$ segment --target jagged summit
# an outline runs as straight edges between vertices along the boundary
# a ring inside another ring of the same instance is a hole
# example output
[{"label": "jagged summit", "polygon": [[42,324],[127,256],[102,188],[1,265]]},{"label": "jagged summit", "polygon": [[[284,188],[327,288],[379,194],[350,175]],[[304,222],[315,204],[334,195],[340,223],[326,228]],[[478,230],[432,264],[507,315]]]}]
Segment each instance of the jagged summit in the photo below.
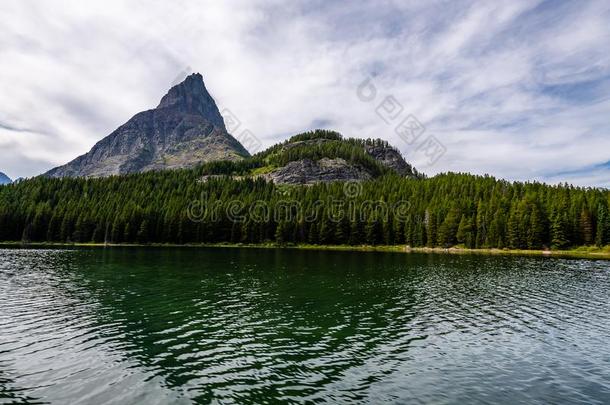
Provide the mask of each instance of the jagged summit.
[{"label": "jagged summit", "polygon": [[207,118],[211,123],[219,128],[226,130],[223,119],[214,100],[206,89],[201,73],[194,73],[186,77],[184,81],[172,87],[162,99],[156,109],[174,109],[181,112],[191,114],[200,115]]},{"label": "jagged summit", "polygon": [[156,108],[138,113],[112,133],[100,141],[86,154],[79,157],[67,164],[51,170],[45,174],[52,177],[97,177],[146,171],[192,167],[211,160],[236,160],[250,155],[248,151],[234,138],[227,131],[222,117],[214,100],[206,89],[202,75],[197,73],[188,76],[184,81],[170,89]]}]

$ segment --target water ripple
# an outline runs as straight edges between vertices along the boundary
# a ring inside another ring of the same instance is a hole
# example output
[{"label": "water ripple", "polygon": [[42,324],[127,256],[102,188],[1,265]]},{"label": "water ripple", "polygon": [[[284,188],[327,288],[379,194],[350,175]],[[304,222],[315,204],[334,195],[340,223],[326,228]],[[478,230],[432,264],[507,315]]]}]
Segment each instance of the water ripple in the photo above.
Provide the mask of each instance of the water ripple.
[{"label": "water ripple", "polygon": [[125,249],[99,250],[4,250],[0,251],[0,402],[79,403],[274,403],[279,402],[400,403],[610,403],[610,346],[606,343],[610,324],[610,270],[606,261],[464,256],[409,255],[255,250]]}]

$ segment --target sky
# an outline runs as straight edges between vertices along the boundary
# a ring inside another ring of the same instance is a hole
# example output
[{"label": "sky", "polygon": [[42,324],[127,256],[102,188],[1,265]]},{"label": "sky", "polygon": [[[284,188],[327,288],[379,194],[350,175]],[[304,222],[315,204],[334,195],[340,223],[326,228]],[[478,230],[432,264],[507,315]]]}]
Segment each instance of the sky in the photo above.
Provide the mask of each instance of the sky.
[{"label": "sky", "polygon": [[607,0],[559,1],[516,0],[472,1],[451,0],[301,1],[257,0],[195,1],[84,1],[2,0],[0,10],[0,170],[13,178],[35,176],[79,156],[138,112],[155,107],[168,89],[192,72],[200,72],[218,105],[242,123],[233,132],[238,139],[247,131],[251,153],[305,130],[320,128],[337,130],[346,136],[385,139],[397,147],[416,168],[429,175],[450,171],[490,175],[513,180],[610,187],[610,4]]}]

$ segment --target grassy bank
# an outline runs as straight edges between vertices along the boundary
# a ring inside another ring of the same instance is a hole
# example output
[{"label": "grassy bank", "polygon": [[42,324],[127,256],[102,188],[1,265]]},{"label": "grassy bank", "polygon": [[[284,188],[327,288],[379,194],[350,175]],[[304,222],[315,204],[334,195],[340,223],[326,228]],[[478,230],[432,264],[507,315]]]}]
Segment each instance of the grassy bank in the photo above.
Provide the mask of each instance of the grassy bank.
[{"label": "grassy bank", "polygon": [[344,245],[310,245],[306,244],[294,245],[279,245],[274,243],[256,244],[230,244],[226,243],[214,244],[131,244],[75,243],[34,242],[30,243],[16,242],[0,242],[0,248],[7,247],[47,248],[58,247],[188,247],[192,248],[201,247],[247,248],[290,249],[306,250],[355,251],[378,252],[413,253],[458,254],[501,255],[555,257],[598,259],[610,260],[610,245],[602,248],[590,246],[564,250],[525,250],[503,249],[470,249],[461,247],[441,248],[418,247],[414,248],[403,245],[360,245],[356,246]]}]

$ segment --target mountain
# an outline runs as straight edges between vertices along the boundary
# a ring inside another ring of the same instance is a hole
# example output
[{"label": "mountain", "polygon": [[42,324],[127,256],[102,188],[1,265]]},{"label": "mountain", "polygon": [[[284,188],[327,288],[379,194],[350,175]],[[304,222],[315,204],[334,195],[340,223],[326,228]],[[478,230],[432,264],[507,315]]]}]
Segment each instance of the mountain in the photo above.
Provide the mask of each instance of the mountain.
[{"label": "mountain", "polygon": [[167,169],[188,168],[211,160],[238,160],[249,156],[248,151],[233,137],[228,133],[221,115],[215,102],[206,88],[201,74],[197,73],[189,76],[181,83],[171,88],[156,108],[138,113],[127,122],[96,144],[88,153],[77,158],[65,165],[51,170],[44,175],[51,177],[102,177],[112,175]]},{"label": "mountain", "polygon": [[1,172],[0,173],[0,185],[8,184],[12,183],[12,181],[8,176]]},{"label": "mountain", "polygon": [[416,176],[416,172],[404,159],[398,150],[391,146],[387,142],[380,139],[372,140],[366,140],[351,138],[344,139],[339,133],[332,131],[318,130],[297,135],[293,137],[283,144],[262,154],[267,165],[274,168],[263,176],[277,184],[312,184],[320,182],[345,181],[360,181],[371,180],[389,172],[393,172],[401,176]]},{"label": "mountain", "polygon": [[371,180],[390,173],[403,177],[422,177],[413,167],[406,162],[398,150],[381,139],[367,139],[345,138],[337,132],[325,130],[316,130],[296,135],[284,142],[276,145],[254,156],[238,162],[227,163],[213,162],[203,166],[204,180],[222,175],[261,177],[277,184],[313,184],[323,182],[346,181],[362,181]]}]

